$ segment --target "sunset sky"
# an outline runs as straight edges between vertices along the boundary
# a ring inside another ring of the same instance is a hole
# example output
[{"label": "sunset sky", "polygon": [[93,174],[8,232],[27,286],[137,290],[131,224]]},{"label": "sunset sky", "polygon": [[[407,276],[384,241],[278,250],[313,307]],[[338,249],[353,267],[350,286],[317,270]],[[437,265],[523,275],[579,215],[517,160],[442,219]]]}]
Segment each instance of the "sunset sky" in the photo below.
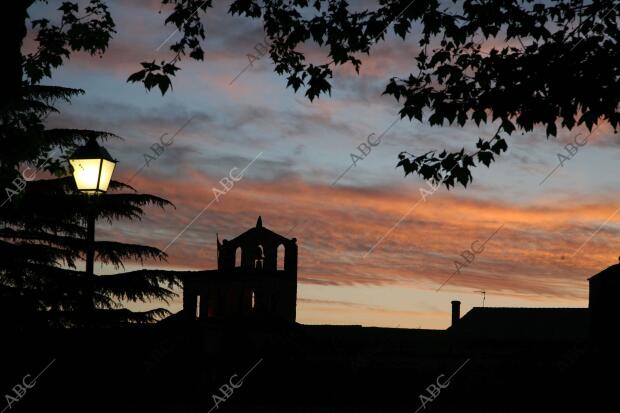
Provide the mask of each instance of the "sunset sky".
[{"label": "sunset sky", "polygon": [[[558,165],[558,155],[577,134],[590,135],[586,128],[570,131],[560,130],[559,137],[547,139],[542,128],[530,133],[515,133],[508,138],[509,149],[489,169],[483,166],[473,169],[474,181],[470,188],[440,189],[422,200],[419,188],[429,188],[419,176],[403,177],[403,170],[395,167],[400,150],[421,154],[433,149],[474,151],[478,137],[491,138],[498,125],[432,127],[417,121],[401,120],[392,126],[378,145],[332,186],[333,182],[351,165],[351,153],[372,133],[379,136],[398,118],[399,103],[382,93],[391,76],[406,76],[413,70],[418,41],[416,34],[404,41],[390,33],[364,60],[359,75],[350,67],[336,69],[331,94],[311,103],[303,94],[286,88],[286,79],[275,74],[268,56],[259,59],[231,84],[232,80],[248,65],[248,56],[264,36],[260,21],[226,14],[226,2],[218,2],[203,20],[207,29],[204,63],[184,59],[171,91],[163,97],[158,90],[147,92],[141,84],[126,84],[127,76],[140,69],[139,62],[172,58],[167,46],[179,38],[177,32],[159,51],[155,50],[175,31],[162,23],[170,10],[160,12],[160,0],[109,1],[118,32],[102,59],[78,52],[48,83],[85,89],[86,94],[59,108],[62,112],[49,118],[48,126],[112,131],[125,139],[103,144],[119,162],[114,178],[132,184],[138,191],[165,197],[177,206],[163,211],[151,208],[141,222],[98,223],[97,239],[113,239],[165,248],[210,203],[208,208],[167,249],[168,263],[146,262],[150,268],[213,269],[216,265],[216,236],[231,239],[253,226],[260,214],[266,227],[283,235],[296,226],[287,237],[296,237],[300,246],[297,322],[308,324],[353,324],[418,328],[446,328],[450,322],[450,300],[461,299],[464,312],[482,304],[480,290],[486,290],[486,306],[557,307],[587,307],[587,278],[618,261],[620,238],[620,197],[618,193],[619,137],[608,124],[601,124],[588,139],[588,143],[541,185],[544,178]],[[246,169],[243,178],[215,202],[213,190],[232,168]],[[453,274],[462,252],[487,240],[501,227],[476,257],[437,292],[438,288]],[[186,123],[162,155],[145,166],[145,156],[164,133],[167,140]],[[34,19],[58,7],[60,2],[54,0],[31,11]],[[326,51],[311,47],[306,50],[314,63],[327,62]],[[169,306],[174,311],[181,309],[181,296]],[[116,271],[96,265],[99,274]]]}]

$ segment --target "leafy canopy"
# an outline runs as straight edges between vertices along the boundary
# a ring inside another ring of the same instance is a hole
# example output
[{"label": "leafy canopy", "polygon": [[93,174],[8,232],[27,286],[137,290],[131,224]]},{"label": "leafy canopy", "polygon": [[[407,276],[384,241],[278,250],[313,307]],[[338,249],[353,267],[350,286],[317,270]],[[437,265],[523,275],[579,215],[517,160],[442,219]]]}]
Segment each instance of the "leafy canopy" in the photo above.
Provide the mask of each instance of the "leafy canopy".
[{"label": "leafy canopy", "polygon": [[[402,39],[416,42],[420,46],[415,58],[416,70],[407,77],[388,79],[384,94],[391,95],[401,104],[400,116],[436,125],[497,122],[500,127],[494,137],[478,142],[475,154],[434,152],[416,156],[402,151],[398,164],[406,174],[415,173],[450,187],[457,181],[465,186],[472,180],[470,168],[480,162],[487,166],[508,147],[504,137],[516,131],[528,132],[538,125],[544,127],[548,136],[556,136],[558,127],[570,129],[583,123],[591,130],[598,121],[608,122],[616,129],[620,121],[617,109],[620,97],[620,32],[618,22],[620,8],[617,0],[594,0],[586,4],[581,0],[458,0],[379,0],[374,10],[358,11],[344,0],[236,0],[230,2],[229,13],[261,20],[270,42],[269,53],[277,73],[287,77],[287,85],[296,91],[303,89],[309,101],[330,92],[334,66],[351,65],[359,72],[364,55],[369,55],[390,30]],[[176,26],[182,35],[170,48],[174,55],[170,62],[142,62],[142,69],[129,77],[129,82],[142,82],[149,90],[157,85],[163,94],[172,86],[171,78],[180,69],[177,65],[183,55],[201,61],[205,55],[200,43],[205,37],[205,28],[200,20],[212,6],[212,1],[194,0],[163,0],[161,4],[174,6],[164,23]],[[300,46],[313,43],[326,51],[326,63],[317,65],[307,62]],[[490,41],[496,46],[486,47],[484,41]]]}]

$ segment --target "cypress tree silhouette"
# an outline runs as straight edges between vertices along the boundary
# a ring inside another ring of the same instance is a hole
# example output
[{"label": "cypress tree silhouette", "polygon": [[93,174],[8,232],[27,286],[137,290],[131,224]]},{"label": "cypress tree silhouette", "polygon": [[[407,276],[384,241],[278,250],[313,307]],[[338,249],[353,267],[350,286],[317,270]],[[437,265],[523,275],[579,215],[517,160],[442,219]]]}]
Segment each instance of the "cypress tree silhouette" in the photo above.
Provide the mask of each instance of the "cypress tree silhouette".
[{"label": "cypress tree silhouette", "polygon": [[[136,193],[132,187],[116,181],[110,183],[110,193],[93,202],[76,190],[66,157],[92,137],[102,140],[119,137],[109,132],[74,129],[46,129],[44,123],[47,115],[58,110],[53,105],[59,101],[67,101],[84,91],[65,87],[24,84],[22,88],[23,95],[0,112],[0,143],[3,149],[0,158],[0,188],[2,192],[0,214],[0,318],[5,326],[12,325],[19,327],[38,325],[66,326],[89,325],[116,325],[127,323],[150,322],[168,314],[166,310],[158,308],[143,312],[132,312],[122,306],[123,301],[168,300],[174,296],[173,288],[181,284],[175,271],[143,270],[114,274],[88,281],[85,274],[77,269],[86,247],[86,212],[93,207],[97,220],[106,220],[111,223],[120,219],[139,220],[144,214],[144,207],[152,205],[163,208],[173,204],[156,196]],[[157,248],[141,245],[109,241],[97,241],[95,247],[97,260],[123,269],[123,262],[130,259],[142,262],[146,259],[165,260],[166,254]],[[57,177],[53,179],[36,179],[44,173]]]},{"label": "cypress tree silhouette", "polygon": [[[139,220],[144,214],[144,207],[151,205],[163,208],[173,204],[157,196],[128,192],[132,187],[116,181],[110,183],[111,193],[99,197],[94,201],[78,192],[71,177],[31,181],[20,194],[1,215],[3,227],[0,231],[0,253],[4,258],[0,263],[0,289],[3,300],[17,305],[17,314],[13,310],[7,314],[22,324],[43,323],[55,326],[79,326],[88,325],[109,326],[130,323],[151,322],[170,313],[162,307],[143,312],[134,312],[123,307],[123,301],[169,300],[176,295],[172,289],[180,284],[177,272],[145,269],[96,277],[90,281],[84,272],[78,270],[79,260],[86,255],[86,223],[88,208],[93,208],[97,220],[105,220],[111,223],[120,219]],[[147,259],[165,260],[166,254],[157,248],[114,241],[95,241],[96,260],[122,269],[124,260],[136,260],[142,262]]]}]

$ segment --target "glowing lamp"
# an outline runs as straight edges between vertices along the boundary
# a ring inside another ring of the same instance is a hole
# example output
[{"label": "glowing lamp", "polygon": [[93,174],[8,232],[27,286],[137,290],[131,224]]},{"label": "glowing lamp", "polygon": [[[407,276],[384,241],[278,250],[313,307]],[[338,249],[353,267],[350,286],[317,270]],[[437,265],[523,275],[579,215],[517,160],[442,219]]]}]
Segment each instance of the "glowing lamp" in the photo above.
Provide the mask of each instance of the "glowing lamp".
[{"label": "glowing lamp", "polygon": [[113,159],[106,149],[100,146],[94,138],[90,138],[86,145],[79,147],[72,155],[69,160],[78,190],[89,195],[102,194],[107,191],[117,161]]}]

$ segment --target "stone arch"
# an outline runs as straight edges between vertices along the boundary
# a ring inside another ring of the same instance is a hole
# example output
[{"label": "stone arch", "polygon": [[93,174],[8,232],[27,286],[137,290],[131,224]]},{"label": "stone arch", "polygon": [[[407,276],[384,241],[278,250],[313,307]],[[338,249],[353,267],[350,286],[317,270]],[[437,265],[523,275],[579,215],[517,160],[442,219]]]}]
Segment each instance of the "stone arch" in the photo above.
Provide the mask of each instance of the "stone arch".
[{"label": "stone arch", "polygon": [[207,312],[206,317],[210,317],[208,318],[219,316],[219,308],[220,304],[219,299],[219,294],[214,290],[210,290],[207,296],[202,298],[207,300]]},{"label": "stone arch", "polygon": [[203,315],[201,313],[201,304],[202,306],[201,299],[201,295],[199,294],[197,295],[196,296],[196,302],[195,315],[194,313],[195,319],[201,319]]},{"label": "stone arch", "polygon": [[284,270],[285,268],[285,264],[286,250],[285,246],[282,243],[278,245],[277,250],[276,263],[277,261],[276,269],[279,270]]},{"label": "stone arch", "polygon": [[242,265],[242,249],[241,247],[237,247],[236,249],[235,247],[235,252],[234,267],[237,268],[241,267]]},{"label": "stone arch", "polygon": [[262,244],[258,244],[256,247],[253,261],[253,265],[255,269],[263,269],[264,267],[265,254],[265,250]]}]

